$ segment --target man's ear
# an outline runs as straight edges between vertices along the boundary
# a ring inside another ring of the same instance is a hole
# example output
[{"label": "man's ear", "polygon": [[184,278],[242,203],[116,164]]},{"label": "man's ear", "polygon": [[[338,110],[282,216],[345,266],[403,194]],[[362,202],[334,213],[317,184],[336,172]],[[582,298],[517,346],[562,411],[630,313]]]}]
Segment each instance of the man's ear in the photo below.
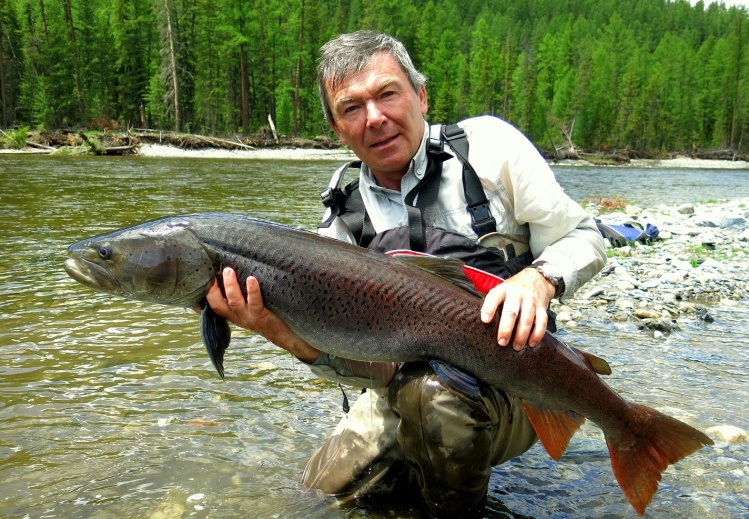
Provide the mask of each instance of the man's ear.
[{"label": "man's ear", "polygon": [[424,85],[421,85],[419,92],[419,100],[421,111],[422,116],[426,115],[428,108],[428,103],[426,89]]},{"label": "man's ear", "polygon": [[341,134],[339,131],[335,122],[329,122],[329,125],[331,128],[336,134],[341,144],[347,144],[345,139]]}]

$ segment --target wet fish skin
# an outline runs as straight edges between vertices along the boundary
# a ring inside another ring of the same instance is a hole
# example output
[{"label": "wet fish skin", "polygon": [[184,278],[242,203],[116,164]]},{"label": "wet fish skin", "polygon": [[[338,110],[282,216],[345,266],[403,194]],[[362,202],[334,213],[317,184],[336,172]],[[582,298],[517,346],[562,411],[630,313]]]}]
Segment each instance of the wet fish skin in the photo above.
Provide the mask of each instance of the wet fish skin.
[{"label": "wet fish skin", "polygon": [[496,346],[498,317],[488,326],[479,321],[482,298],[470,289],[458,263],[435,259],[395,258],[271,222],[242,216],[204,213],[160,219],[71,245],[66,269],[73,278],[90,287],[127,298],[185,307],[205,306],[201,318],[203,338],[214,365],[223,377],[223,354],[229,343],[228,325],[205,305],[204,298],[212,280],[226,265],[236,269],[242,290],[247,276],[258,277],[265,304],[312,346],[332,354],[357,360],[406,362],[436,358],[463,369],[488,383],[520,397],[541,442],[553,458],[558,460],[585,416],[604,430],[615,474],[628,500],[640,515],[645,512],[666,466],[713,442],[710,438],[688,425],[649,408],[625,401],[597,376],[605,371],[599,359],[569,348],[549,333],[538,346],[517,351]]}]

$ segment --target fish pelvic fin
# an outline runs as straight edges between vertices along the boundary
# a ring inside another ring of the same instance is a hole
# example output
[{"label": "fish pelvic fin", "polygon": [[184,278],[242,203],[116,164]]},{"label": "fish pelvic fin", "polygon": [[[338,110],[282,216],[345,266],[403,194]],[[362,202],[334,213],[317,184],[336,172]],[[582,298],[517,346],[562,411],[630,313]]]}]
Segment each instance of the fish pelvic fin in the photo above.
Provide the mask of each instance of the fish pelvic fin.
[{"label": "fish pelvic fin", "polygon": [[713,441],[707,435],[680,421],[643,405],[631,404],[641,431],[630,431],[631,435],[622,436],[618,441],[607,436],[606,440],[610,454],[613,472],[626,498],[639,515],[643,515],[658,487],[662,473],[669,464],[673,464],[707,445],[713,445]]},{"label": "fish pelvic fin", "polygon": [[554,410],[537,407],[524,401],[520,401],[529,420],[546,451],[555,461],[559,461],[572,437],[585,421],[583,416],[571,411]]},{"label": "fish pelvic fin", "polygon": [[201,304],[200,325],[203,342],[211,360],[219,375],[224,379],[224,368],[223,363],[224,353],[228,347],[231,339],[231,332],[229,324],[225,318],[221,317],[213,311],[206,301]]}]

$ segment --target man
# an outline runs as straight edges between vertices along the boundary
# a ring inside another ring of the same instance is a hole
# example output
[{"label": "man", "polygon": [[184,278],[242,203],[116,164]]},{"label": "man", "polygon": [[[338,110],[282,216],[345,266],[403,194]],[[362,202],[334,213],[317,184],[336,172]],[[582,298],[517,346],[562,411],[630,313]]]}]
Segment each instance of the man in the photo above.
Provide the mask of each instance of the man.
[{"label": "man", "polygon": [[[310,460],[302,479],[304,486],[342,497],[371,495],[417,484],[427,513],[436,517],[466,517],[480,513],[486,498],[491,468],[526,451],[537,439],[517,399],[440,363],[366,363],[331,357],[306,344],[263,304],[257,279],[247,279],[247,299],[242,294],[233,270],[223,272],[225,296],[215,284],[208,295],[208,302],[217,313],[238,325],[256,331],[305,362],[320,376],[367,388],[332,435]],[[436,178],[434,197],[423,212],[429,228],[445,229],[448,238],[458,233],[472,242],[480,239],[468,210],[463,167],[453,155],[429,153],[430,129],[424,119],[428,106],[424,78],[414,67],[403,45],[387,35],[364,31],[339,36],[322,47],[318,75],[318,86],[326,118],[336,134],[362,161],[358,188],[368,221],[377,237],[399,228],[409,228],[409,213],[414,199],[421,195],[419,183],[428,173]],[[548,324],[547,309],[552,297],[568,296],[603,268],[606,248],[592,218],[562,191],[547,164],[525,137],[505,122],[490,116],[460,122],[469,142],[470,164],[479,180],[497,229],[485,243],[504,249],[504,259],[527,251],[536,261],[488,292],[477,320],[490,323],[501,304],[497,347],[532,348],[542,340]],[[323,234],[357,243],[346,222],[329,209]]]}]

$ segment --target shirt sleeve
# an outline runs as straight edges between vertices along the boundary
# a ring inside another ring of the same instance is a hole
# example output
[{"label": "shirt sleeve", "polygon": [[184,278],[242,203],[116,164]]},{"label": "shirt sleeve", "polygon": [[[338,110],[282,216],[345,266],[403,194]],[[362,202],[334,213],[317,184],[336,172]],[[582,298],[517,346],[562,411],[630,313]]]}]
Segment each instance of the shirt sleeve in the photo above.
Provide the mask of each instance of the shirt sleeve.
[{"label": "shirt sleeve", "polygon": [[310,365],[311,372],[320,377],[338,383],[359,387],[366,387],[372,389],[381,388],[388,385],[398,368],[399,363],[357,361],[338,357],[322,352],[316,361]]},{"label": "shirt sleeve", "polygon": [[470,161],[474,163],[474,143],[477,148],[477,162],[482,170],[482,181],[490,180],[501,185],[502,196],[505,213],[503,217],[511,221],[507,225],[528,225],[530,249],[535,259],[547,262],[545,269],[564,279],[565,289],[561,297],[569,297],[604,267],[606,260],[605,244],[592,216],[566,194],[557,181],[551,168],[532,143],[519,131],[507,123],[496,118],[484,117],[472,132]]}]

